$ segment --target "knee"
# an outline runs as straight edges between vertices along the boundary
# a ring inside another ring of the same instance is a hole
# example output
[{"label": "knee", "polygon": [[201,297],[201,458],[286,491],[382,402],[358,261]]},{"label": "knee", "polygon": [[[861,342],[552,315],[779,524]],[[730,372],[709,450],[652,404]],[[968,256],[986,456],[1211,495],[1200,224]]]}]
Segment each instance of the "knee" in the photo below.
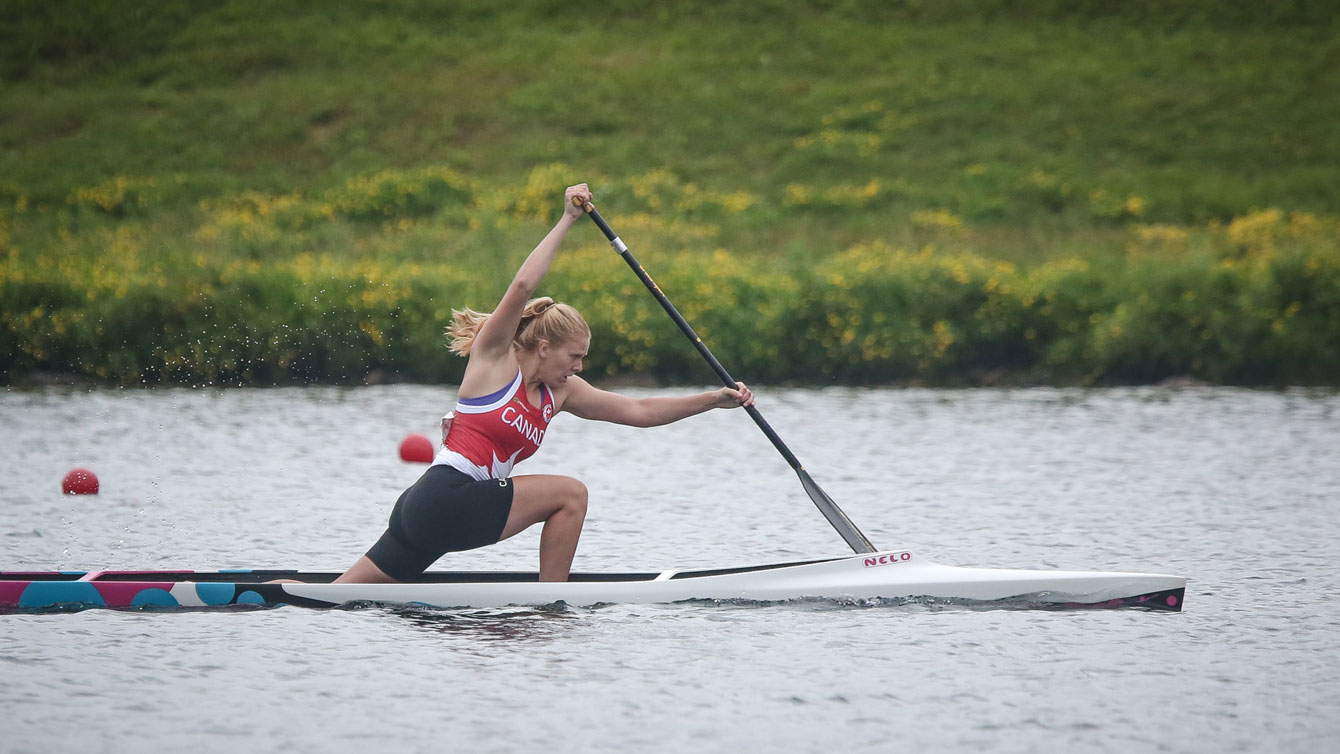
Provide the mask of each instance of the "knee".
[{"label": "knee", "polygon": [[567,484],[564,485],[562,507],[564,511],[583,517],[586,515],[588,499],[588,490],[585,484],[575,479],[569,479]]}]

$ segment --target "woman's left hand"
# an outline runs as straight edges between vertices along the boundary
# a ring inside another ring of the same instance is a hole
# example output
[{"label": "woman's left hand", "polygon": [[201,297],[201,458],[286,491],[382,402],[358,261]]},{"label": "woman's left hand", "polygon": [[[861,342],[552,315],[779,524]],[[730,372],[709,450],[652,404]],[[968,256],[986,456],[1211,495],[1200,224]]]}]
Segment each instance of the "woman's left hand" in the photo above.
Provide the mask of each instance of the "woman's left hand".
[{"label": "woman's left hand", "polygon": [[736,382],[737,389],[723,388],[717,391],[717,408],[732,408],[740,406],[753,406],[755,402],[754,395],[744,383]]}]

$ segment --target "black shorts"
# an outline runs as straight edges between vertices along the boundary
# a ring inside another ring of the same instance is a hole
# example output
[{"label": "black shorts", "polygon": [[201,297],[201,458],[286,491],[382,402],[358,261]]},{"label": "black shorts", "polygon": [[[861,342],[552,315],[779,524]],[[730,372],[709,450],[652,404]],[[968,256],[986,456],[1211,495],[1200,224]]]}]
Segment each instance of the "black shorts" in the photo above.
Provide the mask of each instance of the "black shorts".
[{"label": "black shorts", "polygon": [[447,552],[467,550],[496,543],[500,539],[511,508],[514,490],[510,479],[478,481],[456,469],[442,464],[430,467],[418,481],[403,493],[393,508],[387,530],[365,555],[388,576],[400,581],[411,580]]}]

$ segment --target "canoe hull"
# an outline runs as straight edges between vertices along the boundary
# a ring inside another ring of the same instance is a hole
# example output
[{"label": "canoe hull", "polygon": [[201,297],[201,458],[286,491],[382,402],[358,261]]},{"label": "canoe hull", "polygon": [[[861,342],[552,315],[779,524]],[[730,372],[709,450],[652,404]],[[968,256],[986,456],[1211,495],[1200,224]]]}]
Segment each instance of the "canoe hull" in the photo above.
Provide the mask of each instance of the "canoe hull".
[{"label": "canoe hull", "polygon": [[[853,601],[920,599],[951,602],[986,603],[1006,601],[1012,605],[1050,607],[1142,607],[1165,610],[1181,610],[1186,579],[1163,574],[971,568],[940,565],[903,550],[814,560],[702,571],[671,571],[640,573],[574,573],[570,582],[541,583],[533,572],[429,572],[416,582],[393,584],[331,584],[336,574],[275,571],[200,572],[0,573],[0,610],[165,607],[272,606],[286,604],[320,608],[362,603],[481,608],[563,603],[578,606],[618,603],[670,603],[691,600],[768,602],[810,599]],[[299,583],[264,583],[273,579],[288,579]]]}]

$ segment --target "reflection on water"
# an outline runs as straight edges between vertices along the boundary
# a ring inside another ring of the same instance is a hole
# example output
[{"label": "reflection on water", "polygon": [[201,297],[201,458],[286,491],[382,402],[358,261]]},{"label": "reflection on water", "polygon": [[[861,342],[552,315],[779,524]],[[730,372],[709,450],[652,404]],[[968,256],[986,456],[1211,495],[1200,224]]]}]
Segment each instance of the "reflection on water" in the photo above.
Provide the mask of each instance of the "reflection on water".
[{"label": "reflection on water", "polygon": [[562,636],[565,630],[573,627],[580,617],[575,609],[559,604],[532,608],[511,608],[462,610],[404,606],[378,608],[387,614],[426,631],[487,641],[526,642],[546,642]]}]

